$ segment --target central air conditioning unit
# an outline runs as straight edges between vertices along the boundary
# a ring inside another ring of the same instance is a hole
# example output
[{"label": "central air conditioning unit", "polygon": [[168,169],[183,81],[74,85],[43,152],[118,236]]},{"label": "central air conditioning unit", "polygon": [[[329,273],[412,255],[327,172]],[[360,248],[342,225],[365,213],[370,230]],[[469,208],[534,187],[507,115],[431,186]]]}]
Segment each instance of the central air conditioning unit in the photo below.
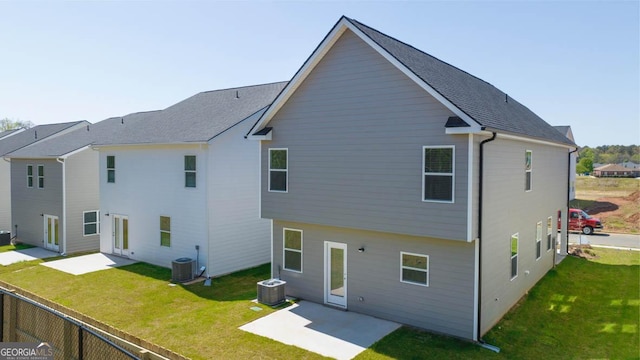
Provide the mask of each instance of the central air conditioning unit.
[{"label": "central air conditioning unit", "polygon": [[285,293],[285,287],[286,281],[281,280],[277,279],[268,279],[270,280],[259,281],[257,284],[257,299],[260,303],[271,306],[277,305],[286,301]]},{"label": "central air conditioning unit", "polygon": [[194,279],[194,272],[195,260],[188,258],[180,258],[172,261],[172,282],[177,283],[187,282]]}]

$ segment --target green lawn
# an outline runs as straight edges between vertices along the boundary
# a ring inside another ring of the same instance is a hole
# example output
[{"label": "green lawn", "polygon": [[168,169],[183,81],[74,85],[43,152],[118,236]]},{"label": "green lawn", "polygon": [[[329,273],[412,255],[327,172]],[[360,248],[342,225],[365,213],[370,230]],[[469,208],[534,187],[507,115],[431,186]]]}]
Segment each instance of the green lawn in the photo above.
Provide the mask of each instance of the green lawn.
[{"label": "green lawn", "polygon": [[[188,286],[169,286],[170,270],[142,263],[116,269],[75,276],[37,265],[41,260],[0,267],[0,279],[16,285],[86,314],[135,335],[195,359],[242,359],[251,358],[274,359],[318,359],[322,356],[238,330],[239,326],[273,312],[269,306],[257,305],[264,310],[257,312],[251,310],[256,293],[256,282],[269,277],[269,269],[267,265],[215,279],[211,287],[205,287],[200,283]],[[627,359],[639,357],[640,287],[640,252],[593,249],[599,257],[592,261],[568,257],[536,286],[522,303],[513,310],[483,338],[488,342],[501,348],[501,353],[497,354],[473,344],[404,327],[389,335],[361,354],[358,359],[589,359]]]},{"label": "green lawn", "polygon": [[6,245],[0,246],[0,253],[10,251],[16,250],[20,250],[27,249],[33,247],[33,246],[25,244],[17,244],[15,245]]}]

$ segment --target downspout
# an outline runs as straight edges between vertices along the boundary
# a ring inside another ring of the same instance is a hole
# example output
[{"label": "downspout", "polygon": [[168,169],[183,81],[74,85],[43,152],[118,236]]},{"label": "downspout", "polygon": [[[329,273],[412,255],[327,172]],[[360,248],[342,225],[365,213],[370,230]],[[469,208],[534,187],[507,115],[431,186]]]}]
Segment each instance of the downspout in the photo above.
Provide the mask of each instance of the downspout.
[{"label": "downspout", "polygon": [[477,340],[480,345],[492,351],[498,352],[501,350],[494,346],[485,343],[481,336],[481,320],[482,288],[482,239],[483,191],[484,163],[484,145],[496,139],[496,132],[492,132],[492,137],[484,140],[480,143],[479,156],[479,184],[478,199],[479,203],[478,212],[478,239],[479,243],[478,250],[478,296],[477,303],[478,301],[477,324]]},{"label": "downspout", "polygon": [[[11,236],[11,240],[15,240],[17,237],[18,229],[18,225],[16,224],[12,224],[13,221],[12,216],[12,211],[10,208],[10,218],[9,231],[11,231],[11,226],[14,225],[15,227],[15,231],[11,232],[12,238]],[[2,159],[8,163],[10,164],[11,163],[11,159],[3,156]],[[11,198],[11,188],[10,191],[9,195]],[[9,203],[10,207],[11,207],[11,202]],[[11,172],[12,171],[9,171],[9,175]]]},{"label": "downspout", "polygon": [[[577,148],[568,153],[568,159],[567,170],[568,168],[567,177],[567,185],[569,185],[567,188],[567,202],[566,217],[565,244],[565,254],[569,254],[569,225],[568,227],[569,220],[568,216],[569,216],[568,210],[570,207],[570,196],[571,190],[570,191],[571,168],[571,155],[579,150]],[[555,265],[555,258],[554,263]]]},{"label": "downspout", "polygon": [[64,158],[56,158],[56,161],[62,164],[62,202],[63,210],[62,217],[63,215],[62,224],[62,251],[60,251],[60,255],[66,255],[66,231],[67,227],[66,225],[67,221],[66,210],[67,210],[66,203],[66,167],[65,163]]}]

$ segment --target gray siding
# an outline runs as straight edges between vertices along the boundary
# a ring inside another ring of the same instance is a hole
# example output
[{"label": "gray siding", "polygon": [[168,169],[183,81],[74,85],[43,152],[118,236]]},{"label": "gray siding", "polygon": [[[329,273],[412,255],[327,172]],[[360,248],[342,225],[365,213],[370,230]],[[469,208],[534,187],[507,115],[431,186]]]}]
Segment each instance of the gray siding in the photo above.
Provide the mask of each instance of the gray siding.
[{"label": "gray siding", "polygon": [[[482,247],[482,333],[488,331],[512,306],[552,268],[554,259],[554,250],[547,251],[547,218],[551,215],[554,226],[552,236],[554,242],[556,237],[555,226],[557,219],[557,211],[566,209],[567,189],[567,149],[536,144],[503,139],[499,138],[485,145],[485,167]],[[510,237],[519,232],[518,273],[516,278],[511,281],[510,248]],[[525,192],[525,150],[532,150],[532,191]],[[536,261],[536,225],[539,220],[543,222],[541,250],[541,258]]]},{"label": "gray siding", "polygon": [[[262,141],[262,217],[267,218],[446,239],[467,240],[467,157],[468,135],[445,135],[444,123],[453,114],[353,34],[347,31],[269,123],[273,128],[273,141]],[[455,145],[455,203],[422,202],[422,147],[430,145]],[[268,148],[289,148],[289,193],[268,193]]]},{"label": "gray siding", "polygon": [[[324,242],[329,241],[347,244],[347,310],[362,313],[464,338],[473,338],[474,244],[426,238],[287,222],[274,221],[274,234],[273,275],[287,281],[286,290],[288,295],[320,303],[324,303]],[[400,282],[400,251],[429,255],[429,287]],[[282,270],[283,246],[283,227],[303,230],[303,273]],[[363,246],[366,250],[360,254],[357,249]]]},{"label": "gray siding", "polygon": [[[31,159],[27,160],[11,159],[12,215],[13,223],[18,225],[18,241],[38,246],[44,246],[44,221],[41,214],[59,216],[60,232],[60,240],[62,240],[62,225],[63,221],[62,200],[62,165],[53,159]],[[26,178],[26,167],[28,163],[34,165],[34,188],[28,188]],[[44,165],[44,188],[40,190],[37,186],[37,165]]]},{"label": "gray siding", "polygon": [[10,163],[5,161],[0,161],[0,231],[9,231],[13,232],[11,218],[11,176],[10,172],[11,168]]},{"label": "gray siding", "polygon": [[87,149],[69,157],[66,161],[66,191],[67,220],[66,224],[67,230],[66,235],[67,239],[65,253],[99,250],[100,235],[83,236],[83,212],[88,211],[99,210],[99,195],[98,166],[99,156],[98,152],[90,149]]}]

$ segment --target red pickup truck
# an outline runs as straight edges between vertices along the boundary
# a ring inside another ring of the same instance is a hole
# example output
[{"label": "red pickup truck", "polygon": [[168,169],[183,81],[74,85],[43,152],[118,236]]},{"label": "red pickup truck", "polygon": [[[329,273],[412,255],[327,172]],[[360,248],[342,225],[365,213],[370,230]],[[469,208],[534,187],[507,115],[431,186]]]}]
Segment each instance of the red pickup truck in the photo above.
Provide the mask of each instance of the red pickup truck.
[{"label": "red pickup truck", "polygon": [[[569,211],[569,222],[568,226],[570,231],[582,231],[583,234],[587,235],[591,235],[596,229],[600,230],[604,228],[600,220],[597,218],[592,217],[582,210],[580,209],[575,209],[571,208]],[[561,228],[561,220],[562,219],[558,218],[558,228]]]}]

